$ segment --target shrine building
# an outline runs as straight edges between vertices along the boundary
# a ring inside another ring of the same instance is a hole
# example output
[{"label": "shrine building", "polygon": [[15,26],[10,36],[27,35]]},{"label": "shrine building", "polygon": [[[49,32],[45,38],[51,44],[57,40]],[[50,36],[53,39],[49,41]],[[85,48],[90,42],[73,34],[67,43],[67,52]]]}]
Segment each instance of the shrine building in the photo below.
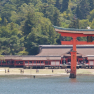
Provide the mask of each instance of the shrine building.
[{"label": "shrine building", "polygon": [[[29,67],[27,66],[34,68],[32,67],[37,68],[51,67],[55,67],[53,68],[57,67],[62,68],[66,65],[66,66],[70,66],[71,64],[71,54],[70,52],[72,51],[73,47],[72,45],[39,45],[39,54],[35,55],[28,55],[24,56],[26,55],[21,56],[17,55],[5,55],[3,56],[1,61],[0,62],[0,66],[11,66],[20,67],[18,66],[25,67],[23,66]],[[94,64],[94,45],[78,45],[76,46],[77,48],[77,65],[81,66],[80,67],[84,65],[88,66],[92,66],[93,68]]]}]

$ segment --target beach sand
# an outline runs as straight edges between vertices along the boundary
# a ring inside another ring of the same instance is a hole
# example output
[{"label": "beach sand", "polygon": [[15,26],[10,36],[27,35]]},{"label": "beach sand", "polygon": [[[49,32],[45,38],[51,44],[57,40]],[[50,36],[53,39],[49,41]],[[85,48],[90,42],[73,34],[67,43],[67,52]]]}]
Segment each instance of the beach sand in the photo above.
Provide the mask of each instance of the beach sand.
[{"label": "beach sand", "polygon": [[[30,69],[16,68],[12,68],[4,67],[2,68],[1,66],[0,71],[0,75],[25,75],[30,76],[28,75],[37,76],[60,76],[71,75],[68,73],[66,73],[65,69],[37,69],[39,70],[35,69]],[[81,74],[82,75],[86,74],[87,75],[94,75],[94,69],[77,69],[77,73],[76,71],[77,75]],[[23,72],[21,72],[22,69]],[[9,73],[8,71],[9,68]],[[36,72],[37,71],[39,72]],[[53,72],[52,73],[52,71],[53,71]]]}]

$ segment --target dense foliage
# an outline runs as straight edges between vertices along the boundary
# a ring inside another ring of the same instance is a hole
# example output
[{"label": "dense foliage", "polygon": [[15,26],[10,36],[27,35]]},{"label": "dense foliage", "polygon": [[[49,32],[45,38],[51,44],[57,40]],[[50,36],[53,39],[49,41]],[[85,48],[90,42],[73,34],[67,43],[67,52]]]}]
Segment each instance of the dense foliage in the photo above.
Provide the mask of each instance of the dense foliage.
[{"label": "dense foliage", "polygon": [[[59,44],[60,44],[60,35],[55,32],[53,27],[51,26],[53,25],[60,26],[66,28],[73,28],[86,29],[88,25],[89,26],[93,29],[94,29],[94,0],[0,0],[0,54],[5,55],[25,55],[29,54],[30,55],[34,55],[38,53],[38,46],[40,45]],[[78,40],[86,40],[83,38],[78,38]],[[72,38],[67,38],[67,40],[70,40]]]}]

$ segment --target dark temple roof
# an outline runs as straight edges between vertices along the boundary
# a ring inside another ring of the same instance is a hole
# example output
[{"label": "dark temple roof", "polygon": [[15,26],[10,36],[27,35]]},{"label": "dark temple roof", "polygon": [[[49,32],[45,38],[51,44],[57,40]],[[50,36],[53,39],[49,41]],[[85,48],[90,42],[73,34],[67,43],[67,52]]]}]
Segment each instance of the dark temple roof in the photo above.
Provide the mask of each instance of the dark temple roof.
[{"label": "dark temple roof", "polygon": [[[31,55],[25,55],[27,56],[23,55],[22,56],[16,55],[8,55],[2,56],[0,57],[1,59],[5,59],[20,60],[61,60],[61,57],[66,56],[72,56],[69,54],[71,51],[73,46],[71,45],[39,45],[40,50],[39,54],[33,56]],[[76,46],[77,50],[76,48],[77,52],[77,56],[88,57],[89,60],[94,60],[94,45],[78,45]]]},{"label": "dark temple roof", "polygon": [[[73,46],[71,45],[40,45],[40,53],[36,56],[62,56],[69,52],[70,51],[71,51]],[[79,45],[75,46],[78,48],[76,50],[78,51],[76,52],[82,55],[82,57],[86,57],[92,55],[94,55],[94,45]]]}]

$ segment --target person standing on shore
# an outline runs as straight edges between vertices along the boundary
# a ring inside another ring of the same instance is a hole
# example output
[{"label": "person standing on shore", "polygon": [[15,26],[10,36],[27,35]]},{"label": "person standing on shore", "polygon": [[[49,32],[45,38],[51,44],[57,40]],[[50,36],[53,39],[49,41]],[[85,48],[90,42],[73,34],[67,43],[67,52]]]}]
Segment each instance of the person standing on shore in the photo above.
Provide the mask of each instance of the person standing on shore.
[{"label": "person standing on shore", "polygon": [[7,72],[9,73],[9,68]]},{"label": "person standing on shore", "polygon": [[5,68],[5,72],[6,74],[6,70]]},{"label": "person standing on shore", "polygon": [[52,72],[53,74],[53,70],[52,68]]}]

